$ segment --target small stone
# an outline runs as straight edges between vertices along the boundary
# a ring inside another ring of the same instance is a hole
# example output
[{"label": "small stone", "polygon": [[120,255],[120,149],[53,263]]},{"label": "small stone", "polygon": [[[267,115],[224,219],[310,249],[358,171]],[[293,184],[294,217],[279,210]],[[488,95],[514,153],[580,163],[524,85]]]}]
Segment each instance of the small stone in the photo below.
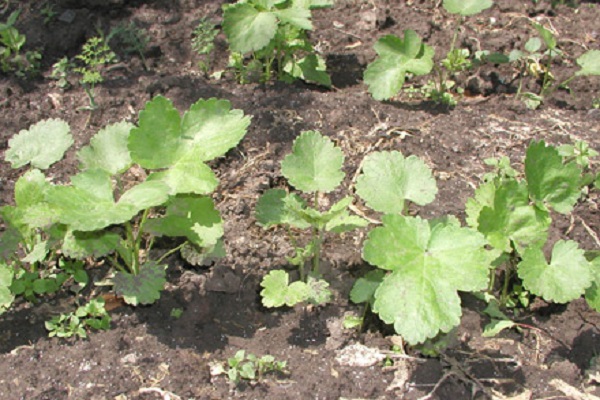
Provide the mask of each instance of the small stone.
[{"label": "small stone", "polygon": [[131,353],[121,358],[120,361],[123,364],[135,364],[137,361],[137,356],[133,353]]},{"label": "small stone", "polygon": [[68,9],[70,10],[65,10],[58,18],[58,20],[65,23],[70,24],[75,20],[76,14],[74,10]]}]

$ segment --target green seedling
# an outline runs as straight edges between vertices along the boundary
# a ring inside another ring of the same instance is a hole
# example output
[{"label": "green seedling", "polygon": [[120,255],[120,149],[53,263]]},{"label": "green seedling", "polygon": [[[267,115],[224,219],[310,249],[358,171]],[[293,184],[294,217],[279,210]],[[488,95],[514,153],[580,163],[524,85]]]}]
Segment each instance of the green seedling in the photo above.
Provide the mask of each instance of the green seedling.
[{"label": "green seedling", "polygon": [[[328,288],[329,284],[321,277],[320,269],[321,249],[325,232],[344,233],[359,227],[366,226],[367,222],[360,217],[349,214],[348,207],[352,201],[352,197],[346,197],[336,203],[327,211],[320,211],[320,194],[328,193],[334,190],[344,178],[344,174],[341,170],[344,158],[341,149],[335,147],[329,138],[323,137],[318,131],[305,131],[294,142],[292,153],[285,157],[281,164],[282,174],[297,190],[313,196],[310,204],[297,194],[288,194],[284,189],[270,189],[261,196],[257,204],[256,217],[259,223],[265,228],[277,225],[287,226],[291,237],[293,229],[310,229],[311,237],[306,246],[299,246],[296,239],[292,239],[295,249],[295,255],[287,260],[299,269],[300,280],[290,283],[288,272],[281,270],[275,270],[266,275],[261,283],[263,288],[261,292],[263,305],[270,307],[290,306],[306,301],[316,304],[323,304],[329,301],[331,294]],[[311,267],[309,271],[304,270],[306,261],[311,261]]]},{"label": "green seedling", "polygon": [[461,227],[457,219],[450,216],[432,220],[426,220],[416,216],[407,216],[407,201],[419,205],[425,205],[433,201],[437,192],[436,183],[429,168],[424,162],[415,156],[404,157],[400,152],[377,152],[367,156],[363,162],[362,172],[356,183],[356,192],[371,209],[383,213],[383,225],[370,231],[363,248],[363,259],[378,268],[357,280],[351,292],[351,300],[356,303],[364,303],[386,323],[393,324],[395,330],[408,343],[414,345],[448,332],[460,323],[461,311],[459,291],[478,291],[487,288],[489,265],[494,257],[485,249],[486,241],[483,235],[471,228]]},{"label": "green seedling", "polygon": [[[540,37],[531,38],[525,45],[525,51],[513,50],[509,56],[509,61],[515,63],[519,68],[519,85],[517,97],[523,97],[526,105],[532,109],[536,109],[555,91],[560,88],[567,89],[570,82],[579,76],[600,76],[600,50],[589,50],[574,61],[581,68],[568,77],[559,80],[551,73],[551,64],[556,57],[564,57],[564,53],[558,48],[558,42],[554,33],[540,24],[534,22],[533,25]],[[540,81],[541,88],[539,93],[521,93],[522,80],[525,75],[529,75]],[[542,43],[547,48],[541,53]]]},{"label": "green seedling", "polygon": [[[330,76],[325,72],[325,61],[315,50],[308,37],[307,32],[313,29],[311,18],[311,9],[331,6],[333,2],[329,0],[275,0],[271,1],[257,0],[241,0],[234,4],[224,5],[223,30],[229,42],[231,53],[230,64],[236,72],[237,78],[243,83],[255,78],[263,82],[270,80],[276,67],[276,78],[289,82],[299,79],[327,87],[331,86]],[[255,72],[259,72],[258,76],[254,76]]]},{"label": "green seedling", "polygon": [[10,289],[15,296],[21,295],[29,301],[34,302],[36,301],[36,296],[55,293],[57,292],[68,277],[65,273],[56,274],[43,271],[43,277],[40,277],[41,273],[35,272],[29,272],[24,269],[19,269],[17,273],[14,276]]},{"label": "green seedling", "polygon": [[[149,257],[157,236],[183,237],[194,246],[203,249],[214,248],[223,234],[222,220],[209,195],[218,185],[218,179],[205,162],[223,155],[238,143],[245,134],[250,121],[240,110],[232,110],[228,101],[215,99],[201,100],[192,105],[182,118],[169,100],[159,96],[149,102],[140,114],[138,127],[126,122],[111,124],[100,131],[77,154],[81,170],[72,177],[70,184],[58,185],[49,182],[41,171],[60,159],[73,142],[68,125],[61,120],[45,120],[12,137],[4,157],[16,168],[31,164],[32,169],[18,180],[15,187],[15,206],[0,207],[0,213],[8,228],[0,238],[0,254],[7,256],[6,263],[40,263],[57,245],[62,256],[78,260],[106,257],[114,269],[114,290],[130,304],[149,304],[158,299],[165,282],[165,258],[184,246],[177,246],[156,259]],[[143,170],[144,179],[138,179],[130,173]],[[41,237],[38,242],[29,241]]]},{"label": "green seedling", "polygon": [[551,211],[566,215],[570,214],[581,195],[583,180],[582,168],[572,156],[562,157],[559,150],[540,141],[533,141],[528,148],[525,160],[525,178],[513,174],[497,173],[495,177],[482,184],[475,192],[475,197],[469,200],[466,205],[467,223],[484,235],[496,254],[496,259],[491,270],[488,291],[493,292],[496,272],[501,270],[503,277],[499,299],[499,307],[527,306],[524,300],[530,295],[540,296],[547,301],[566,303],[584,295],[593,308],[594,299],[598,297],[594,264],[600,260],[588,261],[576,242],[569,240],[559,240],[553,244],[550,261],[546,260],[543,249],[548,246],[548,231],[552,222]]},{"label": "green seedling", "polygon": [[88,304],[78,307],[75,312],[64,314],[54,317],[49,321],[45,321],[45,326],[49,333],[49,337],[68,338],[74,336],[81,338],[87,338],[87,329],[102,330],[109,330],[111,319],[105,308],[105,300],[101,298],[91,300]]},{"label": "green seedling", "polygon": [[452,78],[457,74],[472,68],[473,63],[470,59],[471,55],[468,49],[458,48],[456,46],[460,30],[463,25],[465,18],[479,13],[493,6],[493,0],[470,0],[466,1],[456,0],[444,0],[442,5],[445,10],[454,15],[458,15],[450,48],[445,57],[439,64],[434,66],[436,70],[437,80],[437,85],[432,91],[431,97],[434,101],[451,106],[456,105],[457,101],[451,91],[454,88],[459,95],[463,92],[455,87],[455,83]]},{"label": "green seedling", "polygon": [[559,154],[564,158],[566,163],[574,161],[583,169],[587,169],[590,165],[590,158],[594,158],[600,154],[589,146],[585,141],[577,140],[573,145],[567,144],[559,146],[558,149]]},{"label": "green seedling", "polygon": [[81,53],[75,56],[80,66],[74,68],[73,71],[81,75],[80,83],[82,84],[89,100],[90,105],[89,107],[92,111],[98,107],[95,100],[95,89],[96,85],[104,81],[103,71],[106,66],[116,61],[116,54],[112,51],[104,37],[100,36],[89,38],[83,46]]},{"label": "green seedling", "polygon": [[28,51],[23,54],[22,49],[26,42],[26,37],[20,33],[14,26],[21,11],[17,10],[10,14],[6,23],[0,23],[0,70],[5,73],[13,72],[19,77],[24,77],[28,75],[33,75],[38,73],[41,59],[41,54],[36,51]]},{"label": "green seedling", "polygon": [[122,49],[126,54],[130,55],[134,54],[139,56],[145,68],[146,68],[146,61],[145,54],[147,46],[150,40],[145,30],[137,26],[135,22],[131,21],[129,24],[121,23],[111,29],[106,38],[106,43],[110,44],[114,43],[112,47],[115,48]]},{"label": "green seedling", "polygon": [[210,69],[211,61],[211,55],[214,49],[214,41],[218,33],[218,31],[213,23],[209,20],[205,18],[202,18],[192,33],[192,38],[191,42],[192,50],[202,58],[198,63],[199,68],[207,75]]},{"label": "green seedling", "polygon": [[50,78],[56,81],[57,86],[61,89],[68,89],[71,85],[68,80],[69,72],[72,67],[70,60],[65,56],[53,64],[51,73]]},{"label": "green seedling", "polygon": [[170,313],[170,316],[175,319],[179,319],[183,314],[183,311],[185,311],[181,308],[173,308]]},{"label": "green seedling", "polygon": [[54,9],[54,5],[48,2],[46,2],[40,10],[40,14],[44,17],[44,24],[47,25],[53,21],[55,21],[54,20],[58,14],[58,12]]},{"label": "green seedling", "polygon": [[234,356],[228,359],[226,367],[221,364],[213,364],[213,374],[226,374],[230,382],[236,385],[245,380],[251,383],[260,383],[266,374],[275,372],[280,373],[286,373],[287,361],[277,361],[272,355],[265,355],[259,358],[251,353],[246,354],[245,350],[239,350]]}]

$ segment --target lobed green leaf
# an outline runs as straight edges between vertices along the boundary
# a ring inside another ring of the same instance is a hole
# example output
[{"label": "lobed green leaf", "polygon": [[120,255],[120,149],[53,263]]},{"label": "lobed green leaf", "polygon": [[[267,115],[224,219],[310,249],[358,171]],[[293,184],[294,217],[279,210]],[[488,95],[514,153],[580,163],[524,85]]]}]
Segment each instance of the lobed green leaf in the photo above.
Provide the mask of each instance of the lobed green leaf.
[{"label": "lobed green leaf", "polygon": [[363,77],[365,82],[369,87],[369,91],[376,100],[386,100],[396,95],[404,83],[407,72],[417,75],[426,75],[433,69],[433,63],[434,49],[427,45],[423,44],[416,32],[411,30],[404,30],[404,40],[390,34],[380,38],[374,48],[380,57],[368,65]]},{"label": "lobed green leaf", "polygon": [[340,184],[344,177],[344,174],[341,169],[343,164],[344,158],[342,151],[334,145],[330,139],[321,135],[319,131],[305,131],[294,141],[292,153],[286,156],[281,165],[282,173],[296,189],[309,193],[317,191],[326,193],[332,191]]},{"label": "lobed green leaf", "polygon": [[512,252],[512,243],[520,251],[528,246],[541,245],[546,241],[547,233],[551,220],[548,212],[530,204],[527,186],[514,180],[510,180],[500,184],[493,194],[493,205],[484,205],[481,209],[477,218],[478,230],[483,233],[494,248],[507,252]]},{"label": "lobed green leaf", "polygon": [[462,228],[452,221],[441,221],[429,222],[417,217],[406,217],[399,215],[384,215],[383,226],[373,229],[369,234],[363,250],[363,257],[366,261],[383,269],[391,271],[376,290],[373,309],[384,322],[394,324],[396,332],[403,336],[408,343],[415,344],[436,336],[440,331],[447,332],[459,323],[461,314],[460,299],[457,292],[481,290],[487,286],[488,270],[493,257],[484,248],[486,242],[482,234],[468,228]]},{"label": "lobed green leaf", "polygon": [[289,276],[287,272],[282,270],[273,270],[262,279],[261,284],[262,289],[261,293],[263,306],[271,308],[274,307],[280,307],[284,305],[292,306],[306,300],[309,296],[309,290],[306,283],[299,281],[289,284]]},{"label": "lobed green leaf", "polygon": [[600,313],[600,256],[596,256],[593,260],[590,261],[590,268],[592,275],[592,285],[586,290],[585,295],[586,300],[589,305],[594,309]]},{"label": "lobed green leaf", "polygon": [[155,235],[161,235],[173,237],[185,237],[192,243],[200,247],[207,247],[214,246],[223,234],[223,223],[218,211],[215,208],[214,203],[210,197],[200,197],[188,195],[180,195],[169,200],[164,217],[148,220],[145,226],[146,231]]},{"label": "lobed green leaf", "polygon": [[181,145],[181,119],[179,113],[170,100],[160,96],[156,96],[151,101],[147,102],[144,109],[140,113],[138,127],[134,127],[129,133],[128,146],[133,162],[137,163],[144,168],[151,169],[168,168],[180,157],[183,149]]},{"label": "lobed green leaf", "polygon": [[288,194],[284,189],[269,189],[259,198],[256,207],[256,218],[258,223],[266,229],[274,225],[287,224],[296,228],[305,229],[311,226],[301,218],[296,218],[294,213],[291,213],[286,206],[285,199],[289,196],[295,197],[297,202],[304,204],[303,200],[295,194]]},{"label": "lobed green leaf", "polygon": [[120,271],[115,274],[114,281],[114,289],[116,294],[123,297],[126,303],[136,306],[140,304],[145,305],[151,304],[160,298],[160,293],[163,289],[166,282],[166,267],[163,265],[158,265],[154,263],[147,263],[141,266],[139,274],[135,275]]},{"label": "lobed green leaf", "polygon": [[105,256],[115,250],[121,237],[116,233],[104,231],[90,232],[81,232],[67,231],[64,238],[63,244],[61,249],[64,255],[71,258],[79,259],[83,259],[87,257],[92,257],[97,258]]},{"label": "lobed green leaf", "polygon": [[128,142],[129,134],[134,125],[124,121],[107,126],[98,132],[91,140],[89,146],[83,147],[77,154],[79,160],[83,169],[101,169],[108,172],[112,175],[124,172],[131,166],[132,162],[128,147]]},{"label": "lobed green leaf", "polygon": [[73,139],[68,124],[62,120],[56,119],[48,119],[39,122],[33,125],[27,130],[23,130],[9,140],[9,147],[6,151],[5,156],[6,161],[10,162],[13,168],[19,168],[28,164],[35,168],[42,169],[47,169],[54,163],[60,160],[66,151],[73,143]]},{"label": "lobed green leaf", "polygon": [[559,303],[566,303],[580,297],[593,282],[593,277],[589,264],[584,255],[584,251],[578,248],[578,244],[573,241],[561,241],[556,242],[552,251],[551,262],[548,264],[541,248],[537,247],[529,247],[522,255],[522,260],[518,265],[518,275],[523,280],[523,284],[526,289],[548,301],[553,301]]},{"label": "lobed green leaf", "polygon": [[14,299],[14,295],[11,290],[11,286],[13,281],[14,272],[13,267],[1,261],[0,262],[0,314],[4,313],[8,309],[12,303]]},{"label": "lobed green leaf", "polygon": [[250,4],[244,3],[231,4],[224,7],[223,24],[223,30],[230,44],[231,50],[243,53],[247,53],[260,50],[267,46],[276,35],[278,22],[276,16],[273,12],[267,11],[259,11]]},{"label": "lobed green leaf", "polygon": [[477,14],[489,8],[493,5],[493,0],[443,0],[443,7],[449,12],[453,14],[458,14],[462,16],[468,16],[472,15]]},{"label": "lobed green leaf", "polygon": [[577,58],[576,63],[582,68],[575,74],[578,76],[583,76],[600,75],[600,50],[590,50]]},{"label": "lobed green leaf", "polygon": [[433,201],[437,192],[437,187],[430,168],[420,159],[413,155],[406,158],[399,152],[393,151],[391,152],[376,152],[365,157],[362,169],[362,173],[358,178],[356,184],[357,193],[373,210],[392,214],[403,213],[406,199],[420,205],[425,205]]},{"label": "lobed green leaf", "polygon": [[543,141],[532,141],[527,151],[525,162],[525,173],[529,192],[532,198],[537,202],[548,204],[558,212],[564,214],[571,212],[580,195],[581,169],[574,161],[564,165],[561,156],[556,148],[548,146]]}]

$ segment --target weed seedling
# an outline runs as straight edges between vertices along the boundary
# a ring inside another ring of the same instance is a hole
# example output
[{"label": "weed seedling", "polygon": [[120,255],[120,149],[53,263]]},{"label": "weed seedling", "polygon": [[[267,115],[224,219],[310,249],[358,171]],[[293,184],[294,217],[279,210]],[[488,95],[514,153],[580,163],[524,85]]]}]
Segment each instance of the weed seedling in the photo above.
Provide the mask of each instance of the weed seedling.
[{"label": "weed seedling", "polygon": [[81,53],[75,56],[75,59],[79,61],[80,66],[73,68],[74,72],[81,74],[81,82],[88,97],[91,110],[97,109],[97,105],[95,101],[95,86],[104,81],[103,71],[104,67],[116,61],[116,56],[109,46],[104,37],[100,36],[89,38],[83,46]]},{"label": "weed seedling", "polygon": [[92,300],[86,305],[78,307],[75,312],[64,314],[54,317],[49,321],[45,321],[45,326],[49,333],[49,337],[69,338],[75,336],[82,338],[87,338],[87,328],[98,330],[109,330],[111,319],[105,308],[105,301],[102,297]]},{"label": "weed seedling", "polygon": [[122,23],[112,28],[106,38],[106,43],[110,44],[113,40],[115,43],[114,49],[115,48],[123,49],[126,54],[135,54],[139,56],[145,68],[146,68],[146,63],[145,54],[147,46],[150,40],[145,30],[137,26],[132,20],[129,24]]},{"label": "weed seedling", "polygon": [[40,10],[40,14],[44,17],[44,24],[47,25],[55,19],[58,14],[58,12],[54,10],[54,5],[48,2],[46,2]]},{"label": "weed seedling", "polygon": [[56,81],[56,85],[60,88],[64,90],[70,88],[70,83],[68,80],[69,71],[71,70],[72,66],[70,60],[65,56],[55,63],[53,64],[51,73],[50,78]]},{"label": "weed seedling", "polygon": [[245,350],[239,350],[235,355],[227,360],[226,367],[221,363],[212,363],[211,367],[213,375],[226,374],[230,382],[235,385],[239,384],[243,379],[252,383],[260,383],[266,374],[276,372],[286,374],[287,361],[277,361],[272,355],[265,355],[259,358],[251,353],[246,354]]},{"label": "weed seedling", "polygon": [[[294,187],[305,194],[312,195],[309,203],[296,194],[288,194],[284,189],[270,189],[259,198],[256,214],[258,222],[265,228],[277,225],[285,225],[292,236],[292,228],[303,229],[310,229],[311,237],[307,244],[303,246],[298,245],[296,239],[292,239],[295,249],[295,254],[287,260],[299,269],[300,280],[290,284],[288,272],[281,270],[271,271],[262,281],[262,303],[267,307],[291,306],[305,300],[318,305],[327,303],[331,296],[327,282],[321,278],[320,268],[321,250],[325,232],[343,233],[367,225],[367,220],[349,214],[348,208],[352,201],[352,197],[346,197],[336,203],[323,213],[320,209],[320,194],[332,192],[342,181],[344,174],[341,170],[344,158],[341,150],[334,145],[329,138],[323,137],[318,131],[305,131],[294,142],[292,153],[285,157],[281,164],[282,173]],[[312,262],[309,271],[304,270],[306,261]]]},{"label": "weed seedling", "polygon": [[214,41],[218,31],[213,23],[209,20],[205,18],[202,18],[192,33],[191,45],[193,51],[197,53],[202,59],[198,61],[198,65],[202,72],[206,75],[210,69],[211,61],[211,57],[214,47]]},{"label": "weed seedling", "polygon": [[451,91],[453,88],[459,94],[463,93],[456,87],[455,81],[451,78],[461,72],[471,69],[472,67],[471,55],[468,49],[460,48],[456,47],[460,30],[463,25],[465,18],[479,13],[493,6],[493,0],[470,0],[466,1],[456,0],[443,0],[443,7],[446,11],[454,15],[458,15],[450,48],[445,57],[439,64],[434,65],[436,72],[437,80],[436,87],[432,89],[430,96],[434,101],[451,106],[456,105],[457,101]]},{"label": "weed seedling", "polygon": [[[519,85],[516,98],[523,97],[528,108],[536,109],[554,92],[558,89],[568,89],[568,84],[574,79],[580,76],[600,76],[600,50],[589,50],[578,58],[576,62],[580,69],[568,77],[558,80],[551,71],[552,62],[558,57],[564,57],[564,53],[558,48],[558,42],[554,33],[540,24],[534,22],[533,26],[539,35],[528,40],[525,45],[524,51],[514,49],[509,56],[509,61],[515,64],[519,70]],[[521,94],[523,77],[528,75],[533,77],[540,82],[540,89],[539,93],[526,92]],[[546,48],[545,52],[541,50],[544,44]]]},{"label": "weed seedling", "polygon": [[5,73],[9,72],[13,72],[20,77],[24,77],[27,75],[33,75],[38,73],[41,58],[41,54],[36,51],[28,51],[22,54],[22,49],[26,42],[26,37],[20,33],[14,26],[21,11],[17,10],[10,14],[6,23],[0,23],[0,70]]}]

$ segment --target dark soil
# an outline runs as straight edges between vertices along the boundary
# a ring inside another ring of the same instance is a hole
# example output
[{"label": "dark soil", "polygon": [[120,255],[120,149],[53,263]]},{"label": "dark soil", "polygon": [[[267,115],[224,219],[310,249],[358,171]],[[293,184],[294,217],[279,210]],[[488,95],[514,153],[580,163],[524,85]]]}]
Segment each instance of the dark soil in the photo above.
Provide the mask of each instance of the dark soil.
[{"label": "dark soil", "polygon": [[[259,281],[270,268],[285,266],[291,247],[280,230],[262,230],[253,216],[257,197],[270,187],[283,185],[278,164],[302,130],[316,129],[329,136],[345,151],[347,180],[333,198],[353,192],[353,179],[363,157],[371,151],[394,149],[423,158],[433,169],[440,191],[434,203],[411,211],[426,217],[454,214],[464,220],[464,205],[485,172],[484,158],[508,155],[513,162],[521,162],[528,142],[536,137],[556,145],[582,139],[600,151],[600,110],[591,108],[592,99],[600,95],[600,78],[581,78],[572,82],[573,95],[560,90],[542,107],[534,112],[515,99],[514,71],[508,66],[489,66],[459,78],[458,83],[469,88],[469,94],[453,109],[404,97],[388,102],[373,101],[361,80],[365,65],[376,57],[371,47],[380,36],[414,28],[436,50],[437,58],[449,48],[453,22],[435,1],[339,0],[333,9],[315,11],[313,41],[327,58],[335,89],[326,90],[300,83],[239,84],[226,74],[221,80],[206,79],[196,66],[197,59],[190,47],[190,34],[202,16],[220,23],[222,1],[194,0],[49,1],[60,15],[68,11],[76,16],[70,23],[56,19],[44,25],[40,2],[11,2],[0,18],[1,22],[18,6],[23,10],[17,26],[29,38],[27,47],[43,50],[43,77],[25,80],[0,75],[0,150],[5,151],[9,137],[44,118],[62,118],[70,124],[78,150],[104,125],[126,119],[134,122],[145,102],[158,93],[170,98],[182,112],[200,98],[220,97],[254,117],[247,136],[235,150],[213,164],[222,182],[214,197],[225,222],[227,257],[208,269],[193,268],[176,256],[170,257],[169,282],[159,301],[152,306],[132,308],[123,306],[113,309],[111,330],[91,333],[89,340],[47,339],[44,320],[75,307],[73,296],[63,292],[32,305],[19,300],[0,319],[0,398],[5,399],[400,399],[543,399],[593,399],[600,395],[596,358],[600,351],[600,317],[582,299],[563,306],[538,302],[518,319],[530,328],[502,332],[497,338],[483,338],[481,332],[488,320],[481,312],[485,305],[467,294],[463,297],[464,315],[454,343],[438,357],[428,359],[413,349],[384,368],[382,361],[362,368],[338,361],[358,343],[385,353],[399,340],[374,320],[366,333],[341,328],[345,314],[363,312],[347,300],[353,280],[367,269],[359,255],[365,231],[339,238],[328,236],[324,252],[327,276],[336,292],[334,303],[321,308],[265,309],[260,304]],[[499,0],[493,8],[468,19],[460,35],[461,44],[476,49],[476,37],[485,49],[507,53],[522,46],[533,33],[528,17],[549,23],[559,32],[559,44],[566,54],[576,57],[589,48],[598,48],[600,8],[596,2],[581,2],[578,8],[551,7],[549,1]],[[78,110],[88,104],[84,91],[73,78],[74,88],[63,92],[48,78],[54,61],[77,53],[87,38],[118,23],[133,21],[147,30],[151,38],[145,70],[139,57],[125,55],[116,48],[122,60],[108,72],[109,79],[97,88],[100,110],[93,112]],[[258,384],[231,386],[224,376],[210,376],[209,362],[225,360],[241,348],[257,355],[270,354],[287,361],[289,374],[269,375]],[[572,238],[587,250],[599,249],[600,216],[597,191],[578,204],[572,219],[558,217],[552,231],[554,238]],[[3,204],[12,203],[14,183],[21,173],[2,162],[0,195]],[[55,182],[65,182],[77,163],[72,155],[49,170]],[[227,44],[221,34],[217,40],[213,71],[227,65]],[[553,67],[554,75],[565,78],[574,65],[559,61]],[[106,271],[95,267],[90,273],[99,280]],[[174,308],[184,309],[179,320],[170,316]],[[537,83],[525,82],[531,90]]]}]

